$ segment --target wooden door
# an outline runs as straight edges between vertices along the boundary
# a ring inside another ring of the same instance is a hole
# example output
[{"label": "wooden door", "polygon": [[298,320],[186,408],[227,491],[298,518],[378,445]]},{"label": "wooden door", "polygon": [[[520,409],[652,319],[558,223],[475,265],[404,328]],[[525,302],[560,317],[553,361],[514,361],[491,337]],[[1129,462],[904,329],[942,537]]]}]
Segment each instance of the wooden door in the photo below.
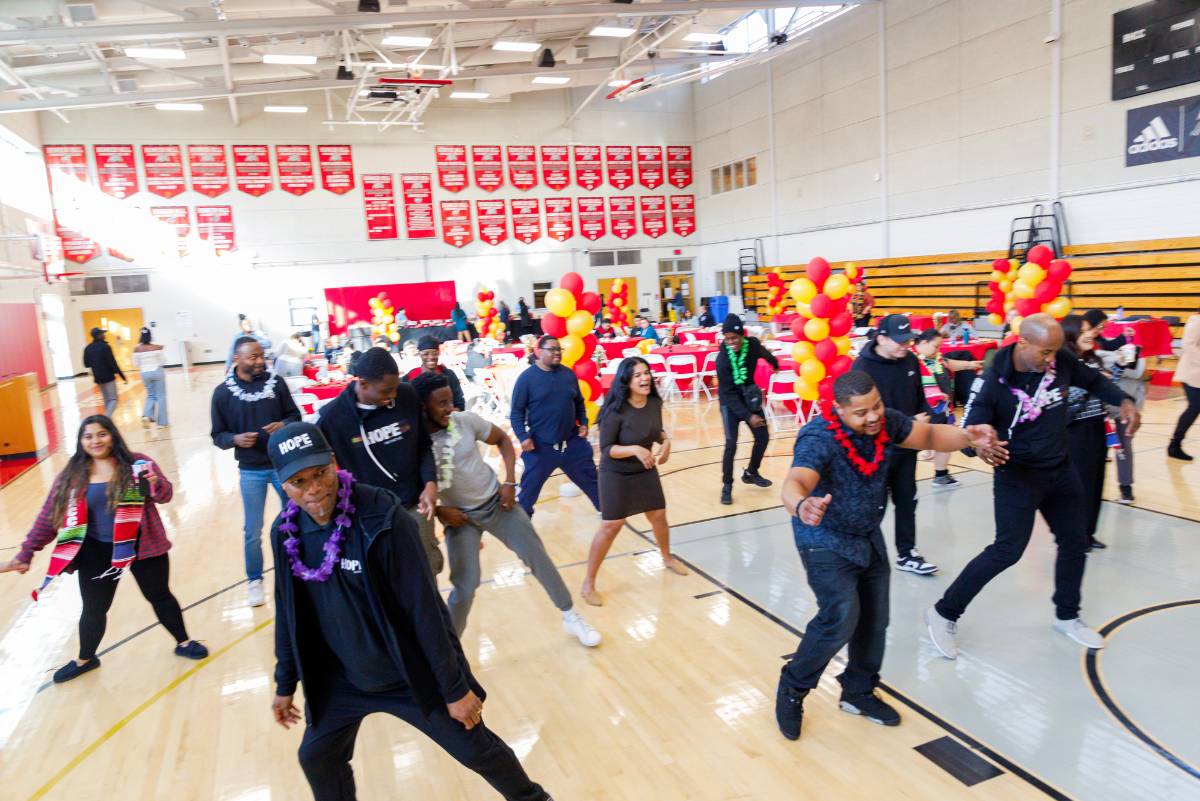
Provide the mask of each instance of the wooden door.
[{"label": "wooden door", "polygon": [[137,308],[83,311],[82,318],[86,343],[91,343],[90,331],[94,328],[102,328],[108,332],[106,339],[112,348],[116,359],[122,370],[127,372],[132,370],[133,366],[131,354],[138,341],[144,321],[142,309]]}]

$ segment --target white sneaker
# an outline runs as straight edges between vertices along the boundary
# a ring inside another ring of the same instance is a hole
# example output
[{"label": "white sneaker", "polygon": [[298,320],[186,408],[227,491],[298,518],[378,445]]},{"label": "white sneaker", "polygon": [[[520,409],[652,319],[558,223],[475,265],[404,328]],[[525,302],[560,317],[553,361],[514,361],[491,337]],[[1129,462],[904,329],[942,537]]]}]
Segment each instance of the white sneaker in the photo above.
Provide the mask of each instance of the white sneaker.
[{"label": "white sneaker", "polygon": [[957,626],[956,622],[945,619],[937,612],[935,607],[931,606],[925,612],[923,617],[929,636],[935,647],[944,657],[952,660],[956,659],[958,654],[956,642],[956,634]]},{"label": "white sneaker", "polygon": [[1084,623],[1080,617],[1070,620],[1055,620],[1054,629],[1070,638],[1077,643],[1089,649],[1102,649],[1105,645],[1103,637]]},{"label": "white sneaker", "polygon": [[930,575],[936,572],[939,568],[934,564],[927,562],[917,549],[913,548],[908,554],[898,556],[896,562],[897,569],[922,575]]},{"label": "white sneaker", "polygon": [[577,638],[581,644],[587,647],[594,647],[600,644],[603,637],[573,608],[563,613],[563,627],[565,632]]},{"label": "white sneaker", "polygon": [[262,579],[248,581],[247,602],[249,606],[254,607],[264,606],[265,602],[265,593]]}]

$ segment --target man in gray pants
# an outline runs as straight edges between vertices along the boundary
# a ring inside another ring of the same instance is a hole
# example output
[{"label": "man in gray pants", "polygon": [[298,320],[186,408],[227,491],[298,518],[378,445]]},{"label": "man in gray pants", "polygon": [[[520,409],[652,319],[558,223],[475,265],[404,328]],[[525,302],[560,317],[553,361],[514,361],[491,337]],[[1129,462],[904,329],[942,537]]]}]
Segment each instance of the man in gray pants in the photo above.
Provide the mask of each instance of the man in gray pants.
[{"label": "man in gray pants", "polygon": [[[523,508],[516,504],[515,447],[502,430],[474,413],[455,411],[451,386],[443,373],[425,372],[410,381],[424,407],[430,425],[439,496],[436,516],[443,522],[453,588],[447,601],[453,625],[460,636],[464,630],[475,593],[481,581],[480,548],[483,531],[490,533],[521,558],[563,616],[563,629],[589,648],[599,644],[602,636],[576,611],[569,592]],[[506,481],[501,485],[495,473],[480,457],[478,442],[498,446],[505,466]]]},{"label": "man in gray pants", "polygon": [[118,374],[127,385],[128,381],[118,364],[110,346],[105,340],[106,330],[97,327],[91,330],[92,342],[85,347],[83,357],[84,367],[92,371],[94,382],[100,389],[104,402],[105,415],[111,418],[118,402],[118,395],[115,380]]}]

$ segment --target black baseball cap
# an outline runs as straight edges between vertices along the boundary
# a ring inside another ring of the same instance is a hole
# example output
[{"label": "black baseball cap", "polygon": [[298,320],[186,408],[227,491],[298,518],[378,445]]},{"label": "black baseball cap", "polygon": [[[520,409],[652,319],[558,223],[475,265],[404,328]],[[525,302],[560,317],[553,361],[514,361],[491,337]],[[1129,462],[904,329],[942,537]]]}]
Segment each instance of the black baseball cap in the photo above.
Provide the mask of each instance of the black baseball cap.
[{"label": "black baseball cap", "polygon": [[911,324],[907,316],[900,314],[890,314],[882,318],[877,328],[877,334],[883,335],[898,343],[906,343],[912,341],[915,337]]},{"label": "black baseball cap", "polygon": [[271,462],[280,482],[285,482],[298,472],[310,467],[331,464],[333,452],[323,434],[317,426],[304,422],[295,422],[284,426],[270,436],[267,447]]}]

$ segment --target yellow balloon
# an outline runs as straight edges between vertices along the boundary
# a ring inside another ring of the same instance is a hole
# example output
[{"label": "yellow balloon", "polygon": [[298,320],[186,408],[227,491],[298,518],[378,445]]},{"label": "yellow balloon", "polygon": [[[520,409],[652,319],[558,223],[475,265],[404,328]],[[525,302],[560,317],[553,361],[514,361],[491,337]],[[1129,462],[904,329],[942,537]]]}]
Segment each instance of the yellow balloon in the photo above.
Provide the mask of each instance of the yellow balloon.
[{"label": "yellow balloon", "polygon": [[1061,319],[1071,313],[1073,306],[1072,302],[1067,297],[1059,296],[1049,303],[1046,307],[1046,311],[1056,319]]},{"label": "yellow balloon", "polygon": [[807,381],[815,385],[819,383],[826,376],[826,369],[823,363],[818,359],[812,358],[800,364],[800,376]]},{"label": "yellow balloon", "polygon": [[807,278],[797,278],[791,283],[790,292],[793,300],[800,304],[807,304],[817,293],[817,288],[813,282]]},{"label": "yellow balloon", "polygon": [[1002,315],[993,313],[988,316],[989,321],[994,325],[999,326],[1003,326],[1004,319]]},{"label": "yellow balloon", "polygon": [[1020,326],[1023,318],[1017,315],[1012,321],[1010,325],[1010,330],[1012,334],[1019,335]]},{"label": "yellow balloon", "polygon": [[796,307],[797,313],[806,318],[811,318],[812,316],[811,310],[809,304],[806,302],[797,302]]},{"label": "yellow balloon", "polygon": [[838,300],[847,294],[850,289],[850,280],[843,274],[836,274],[830,276],[826,281],[823,288],[824,293],[832,300]]},{"label": "yellow balloon", "polygon": [[594,326],[594,319],[593,315],[585,310],[581,309],[576,311],[566,320],[566,326],[568,333],[582,338],[591,332]]},{"label": "yellow balloon", "polygon": [[613,298],[611,301],[613,307],[619,309],[625,305],[625,300],[622,298]]},{"label": "yellow balloon", "polygon": [[613,280],[611,285],[611,289],[612,293],[619,293],[621,289],[625,286],[624,280],[620,278]]},{"label": "yellow balloon", "polygon": [[1016,300],[1006,300],[1004,304],[1004,309],[1006,313],[1016,307]]},{"label": "yellow balloon", "polygon": [[808,359],[813,358],[815,354],[815,350],[813,344],[805,341],[795,343],[791,351],[793,359],[796,364],[801,364]]},{"label": "yellow balloon", "polygon": [[651,350],[653,346],[652,341],[648,339],[644,339],[638,343],[638,349],[644,354],[648,354]]},{"label": "yellow balloon", "polygon": [[585,408],[587,415],[589,425],[593,425],[595,423],[600,406],[593,401],[585,401]]},{"label": "yellow balloon", "polygon": [[1013,281],[1006,278],[999,282],[999,287],[1002,293],[1006,295],[1012,292],[1013,286]]},{"label": "yellow balloon", "polygon": [[819,389],[817,385],[801,379],[795,382],[794,389],[801,398],[806,401],[816,401],[819,397]]},{"label": "yellow balloon", "polygon": [[577,310],[574,295],[568,290],[561,288],[553,288],[546,293],[544,300],[546,307],[550,312],[565,319],[570,317]]},{"label": "yellow balloon", "polygon": [[1035,287],[1022,279],[1018,279],[1013,285],[1013,293],[1017,298],[1024,299],[1032,298],[1035,292]]},{"label": "yellow balloon", "polygon": [[376,309],[382,306],[381,302],[377,297],[369,298],[368,305],[371,309]]},{"label": "yellow balloon", "polygon": [[1007,271],[1006,276],[1009,281],[1014,281],[1018,278],[1019,272],[1017,268],[1011,268]]},{"label": "yellow balloon", "polygon": [[1020,268],[1018,272],[1019,278],[1035,288],[1044,278],[1046,273],[1040,265],[1033,263],[1027,263]]},{"label": "yellow balloon", "polygon": [[1008,262],[1010,266],[1008,272],[1011,273],[1019,269],[1020,263],[1018,259],[1014,258],[1009,258]]},{"label": "yellow balloon", "polygon": [[560,338],[559,342],[562,349],[562,363],[568,367],[572,367],[581,358],[584,351],[584,344],[582,338],[573,334],[569,334]]},{"label": "yellow balloon", "polygon": [[1001,272],[997,270],[992,270],[988,279],[998,283],[1006,279],[1006,273]]},{"label": "yellow balloon", "polygon": [[829,329],[828,320],[821,318],[814,318],[809,320],[805,323],[804,332],[809,341],[814,342],[818,342],[828,337]]},{"label": "yellow balloon", "polygon": [[848,336],[843,336],[832,339],[837,347],[838,355],[849,355],[852,348],[851,338]]},{"label": "yellow balloon", "polygon": [[845,273],[851,281],[856,281],[860,271],[858,267],[855,263],[851,262],[845,265]]},{"label": "yellow balloon", "polygon": [[589,383],[579,379],[577,382],[581,394],[585,401],[585,402],[595,400],[591,396],[591,387]]}]

